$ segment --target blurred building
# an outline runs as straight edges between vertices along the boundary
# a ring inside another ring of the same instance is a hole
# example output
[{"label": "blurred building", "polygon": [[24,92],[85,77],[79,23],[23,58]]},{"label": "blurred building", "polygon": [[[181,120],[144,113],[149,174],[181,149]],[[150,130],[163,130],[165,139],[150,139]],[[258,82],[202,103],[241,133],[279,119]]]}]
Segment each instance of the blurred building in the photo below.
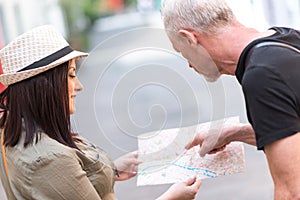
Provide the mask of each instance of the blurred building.
[{"label": "blurred building", "polygon": [[137,7],[138,11],[142,13],[146,13],[155,11],[159,11],[160,9],[160,5],[161,7],[162,0],[138,0],[137,3]]},{"label": "blurred building", "polygon": [[1,39],[1,28],[2,30],[3,37],[1,42],[7,43],[20,34],[36,26],[46,24],[52,24],[56,26],[65,36],[66,32],[64,16],[59,4],[59,0],[25,0],[0,0],[0,41]]},{"label": "blurred building", "polygon": [[0,20],[0,49],[4,46],[5,42],[4,41],[4,37],[2,25],[1,21]]},{"label": "blurred building", "polygon": [[298,0],[289,0],[285,1],[271,0],[264,0],[266,1],[261,1],[261,2],[263,6],[266,19],[269,23],[272,26],[276,25],[277,26],[289,26],[298,29],[300,29],[300,1]]},{"label": "blurred building", "polygon": [[[36,0],[0,0],[0,49],[6,44],[22,33],[34,27],[41,25],[47,24],[51,24],[55,26],[60,32],[66,35],[65,20],[59,4],[59,0],[42,0],[44,1]],[[0,92],[5,88],[1,83],[0,85]],[[2,73],[1,62],[0,63],[0,74]]]},{"label": "blurred building", "polygon": [[289,0],[285,1],[271,0],[263,0],[265,1],[257,0],[245,0],[241,1],[231,0],[226,0],[233,10],[238,19],[243,23],[248,26],[256,28],[260,30],[265,30],[272,26],[286,26],[295,28],[300,30],[300,0]]},{"label": "blurred building", "polygon": [[[2,27],[1,20],[0,22],[0,50],[4,45],[5,44],[4,41],[3,28]],[[0,82],[0,92],[2,92],[6,87],[2,84]],[[1,61],[0,62],[0,74],[4,73],[3,72],[2,70]]]},{"label": "blurred building", "polygon": [[115,11],[119,11],[123,10],[125,5],[124,6],[124,1],[122,0],[108,0],[107,3],[108,1],[108,6],[110,10]]}]

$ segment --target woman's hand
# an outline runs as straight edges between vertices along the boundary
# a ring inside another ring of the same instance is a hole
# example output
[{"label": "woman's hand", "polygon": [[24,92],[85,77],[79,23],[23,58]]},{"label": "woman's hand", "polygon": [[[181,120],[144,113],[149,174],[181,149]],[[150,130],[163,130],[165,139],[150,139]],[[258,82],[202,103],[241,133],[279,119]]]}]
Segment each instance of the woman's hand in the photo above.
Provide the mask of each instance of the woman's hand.
[{"label": "woman's hand", "polygon": [[198,191],[201,185],[201,183],[200,178],[198,181],[195,176],[194,178],[191,178],[184,182],[174,184],[161,196],[156,200],[191,200],[195,199]]},{"label": "woman's hand", "polygon": [[118,171],[118,175],[116,176],[115,177],[115,181],[122,181],[127,180],[135,176],[136,176],[137,172],[138,165],[142,162],[138,160],[138,152],[136,151],[133,152],[131,152],[124,155],[115,160],[114,163]]}]

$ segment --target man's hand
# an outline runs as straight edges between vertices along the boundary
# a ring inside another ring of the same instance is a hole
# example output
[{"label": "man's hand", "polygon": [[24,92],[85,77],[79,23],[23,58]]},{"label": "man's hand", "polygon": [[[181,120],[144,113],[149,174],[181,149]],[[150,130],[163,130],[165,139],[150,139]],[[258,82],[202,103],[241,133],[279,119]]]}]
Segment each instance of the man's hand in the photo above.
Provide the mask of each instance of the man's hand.
[{"label": "man's hand", "polygon": [[187,144],[185,148],[189,149],[195,146],[200,145],[200,149],[199,153],[202,158],[207,154],[215,153],[221,151],[225,149],[226,145],[233,141],[239,141],[247,143],[255,146],[255,137],[254,132],[250,124],[224,124],[220,126],[209,128],[204,127],[199,129],[194,138],[191,142]]}]

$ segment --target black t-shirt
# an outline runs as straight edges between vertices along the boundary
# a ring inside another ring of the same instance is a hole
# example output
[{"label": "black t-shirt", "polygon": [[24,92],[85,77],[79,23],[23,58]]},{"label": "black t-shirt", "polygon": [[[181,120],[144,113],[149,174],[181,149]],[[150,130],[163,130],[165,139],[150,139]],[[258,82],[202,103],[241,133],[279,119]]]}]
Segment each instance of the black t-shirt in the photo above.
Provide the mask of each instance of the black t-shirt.
[{"label": "black t-shirt", "polygon": [[236,72],[236,76],[242,87],[245,96],[248,119],[254,129],[256,137],[257,147],[260,151],[266,145],[281,139],[292,135],[300,131],[300,54],[286,47],[271,45],[250,49],[256,45],[264,41],[274,41],[288,44],[300,49],[300,32],[293,29],[276,27],[272,27],[277,32],[270,36],[258,39],[252,42],[245,48],[240,56]]}]

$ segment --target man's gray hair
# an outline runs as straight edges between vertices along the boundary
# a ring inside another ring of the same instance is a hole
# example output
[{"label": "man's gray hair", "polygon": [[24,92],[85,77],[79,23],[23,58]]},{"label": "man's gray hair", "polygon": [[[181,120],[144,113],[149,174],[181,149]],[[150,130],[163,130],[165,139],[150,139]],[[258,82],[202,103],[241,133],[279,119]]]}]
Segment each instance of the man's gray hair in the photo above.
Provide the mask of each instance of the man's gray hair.
[{"label": "man's gray hair", "polygon": [[227,4],[225,0],[164,0],[161,9],[161,13],[164,23],[165,29],[168,31],[172,31],[176,32],[181,29],[190,29],[195,30],[199,32],[206,33],[214,33],[219,30],[224,28],[232,22],[235,18],[232,10]]}]

